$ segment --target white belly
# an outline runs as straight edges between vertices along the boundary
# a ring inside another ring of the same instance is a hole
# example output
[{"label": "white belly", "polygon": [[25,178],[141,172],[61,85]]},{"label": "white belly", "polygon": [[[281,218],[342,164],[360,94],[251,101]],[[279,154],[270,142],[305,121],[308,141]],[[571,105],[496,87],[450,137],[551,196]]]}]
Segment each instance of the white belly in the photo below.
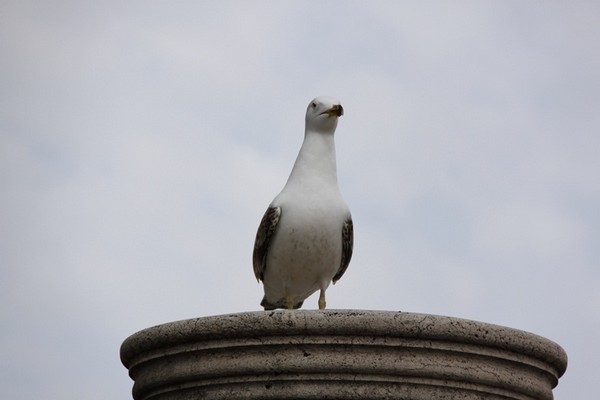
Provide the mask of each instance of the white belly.
[{"label": "white belly", "polygon": [[277,231],[269,250],[264,278],[265,295],[271,302],[276,302],[289,295],[293,298],[295,303],[303,301],[317,290],[326,290],[340,266],[342,250],[342,226],[346,217],[343,213],[317,209],[307,210],[289,210],[284,207]]}]

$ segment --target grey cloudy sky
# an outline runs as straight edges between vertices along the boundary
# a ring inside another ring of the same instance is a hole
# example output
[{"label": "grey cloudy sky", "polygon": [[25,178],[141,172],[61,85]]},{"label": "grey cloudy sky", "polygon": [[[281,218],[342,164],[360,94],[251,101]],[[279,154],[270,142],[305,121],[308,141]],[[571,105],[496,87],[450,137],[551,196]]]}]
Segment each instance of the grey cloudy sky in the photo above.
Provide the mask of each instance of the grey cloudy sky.
[{"label": "grey cloudy sky", "polygon": [[[283,186],[301,143],[306,104],[319,94],[340,98],[346,112],[336,132],[340,184],[355,221],[355,256],[344,278],[328,290],[328,306],[430,313],[473,319],[534,332],[560,343],[569,355],[569,367],[554,394],[557,399],[594,398],[600,369],[600,111],[600,3],[590,1],[546,2],[498,1],[418,2],[366,1],[213,2],[173,1],[13,1],[0,2],[0,385],[5,398],[22,400],[35,398],[86,399],[130,398],[131,382],[119,360],[119,345],[128,335],[152,325],[187,318],[260,309],[262,289],[253,276],[250,259],[255,231],[266,206]],[[304,307],[316,308],[317,298],[310,297]]]}]

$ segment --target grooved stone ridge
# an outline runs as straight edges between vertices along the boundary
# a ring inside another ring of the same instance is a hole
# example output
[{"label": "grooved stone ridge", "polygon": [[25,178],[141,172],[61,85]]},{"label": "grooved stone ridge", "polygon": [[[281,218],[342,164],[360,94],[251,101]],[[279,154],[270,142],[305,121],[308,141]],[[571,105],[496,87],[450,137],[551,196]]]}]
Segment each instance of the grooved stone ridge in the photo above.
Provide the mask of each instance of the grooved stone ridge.
[{"label": "grooved stone ridge", "polygon": [[121,359],[134,382],[133,397],[137,400],[246,399],[395,399],[416,400],[457,399],[520,399],[553,399],[552,390],[566,369],[567,355],[559,345],[535,334],[496,325],[450,317],[398,312],[351,310],[312,311],[308,310],[279,310],[220,315],[172,322],[145,329],[127,338],[121,348]]}]

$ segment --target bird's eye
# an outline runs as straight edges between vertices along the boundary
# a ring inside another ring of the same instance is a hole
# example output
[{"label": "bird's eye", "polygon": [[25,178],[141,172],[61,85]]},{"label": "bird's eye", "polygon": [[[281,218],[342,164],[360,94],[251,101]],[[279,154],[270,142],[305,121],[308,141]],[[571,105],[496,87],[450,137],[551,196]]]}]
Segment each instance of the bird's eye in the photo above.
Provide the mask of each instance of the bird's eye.
[{"label": "bird's eye", "polygon": [[316,108],[316,103],[314,102],[312,102],[311,105],[313,108]]}]

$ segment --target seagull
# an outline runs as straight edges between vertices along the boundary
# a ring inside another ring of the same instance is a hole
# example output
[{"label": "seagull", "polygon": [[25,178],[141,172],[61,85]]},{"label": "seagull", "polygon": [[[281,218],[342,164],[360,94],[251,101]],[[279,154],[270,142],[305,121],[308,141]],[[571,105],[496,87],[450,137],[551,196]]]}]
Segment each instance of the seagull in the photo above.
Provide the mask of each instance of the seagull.
[{"label": "seagull", "polygon": [[253,252],[253,267],[256,278],[264,283],[264,297],[261,303],[265,310],[300,308],[307,297],[320,290],[318,304],[320,311],[326,308],[325,292],[331,282],[336,283],[347,270],[353,251],[353,224],[350,211],[338,188],[334,136],[338,120],[344,111],[339,101],[330,97],[318,97],[310,102],[306,111],[304,140],[286,185],[269,205],[258,227]]}]

